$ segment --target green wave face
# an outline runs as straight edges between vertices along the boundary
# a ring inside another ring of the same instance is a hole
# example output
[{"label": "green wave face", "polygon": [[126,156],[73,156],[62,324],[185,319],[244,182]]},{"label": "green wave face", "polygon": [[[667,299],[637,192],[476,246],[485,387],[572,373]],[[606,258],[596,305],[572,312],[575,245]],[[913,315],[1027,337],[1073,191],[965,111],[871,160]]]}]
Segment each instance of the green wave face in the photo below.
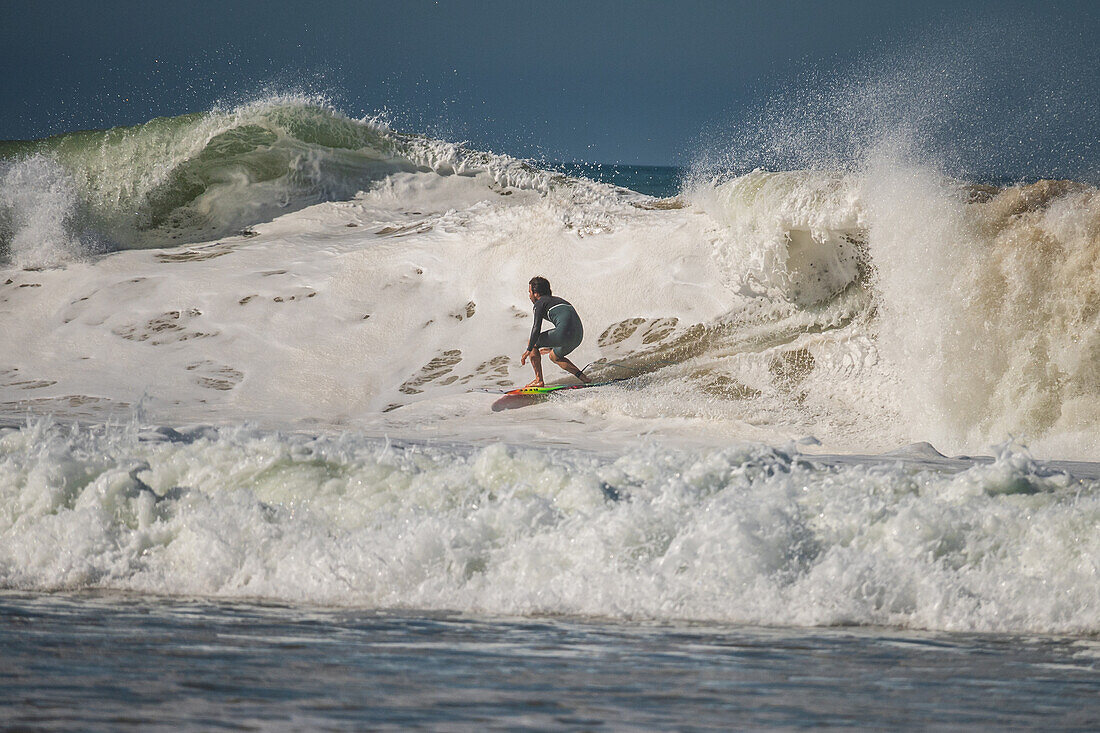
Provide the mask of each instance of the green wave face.
[{"label": "green wave face", "polygon": [[79,131],[36,141],[0,142],[0,187],[25,189],[0,194],[0,248],[9,249],[30,215],[19,206],[42,207],[50,198],[50,185],[41,186],[37,196],[26,190],[31,180],[65,178],[79,200],[64,216],[76,236],[91,233],[107,239],[109,247],[136,248],[182,244],[232,234],[248,226],[322,201],[346,199],[393,172],[418,168],[403,152],[404,138],[381,125],[367,121],[354,120],[318,103],[300,100],[269,100],[226,112],[218,111],[155,119],[138,126],[99,131]]}]

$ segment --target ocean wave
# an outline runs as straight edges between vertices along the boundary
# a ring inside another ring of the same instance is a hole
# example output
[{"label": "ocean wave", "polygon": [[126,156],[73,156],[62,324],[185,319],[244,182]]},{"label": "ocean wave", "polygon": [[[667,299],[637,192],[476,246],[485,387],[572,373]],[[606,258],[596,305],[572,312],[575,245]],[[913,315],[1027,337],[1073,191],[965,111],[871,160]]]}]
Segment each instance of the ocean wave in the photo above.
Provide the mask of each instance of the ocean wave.
[{"label": "ocean wave", "polygon": [[806,306],[829,300],[858,279],[866,253],[867,225],[865,207],[861,206],[859,178],[853,176],[813,170],[772,172],[757,170],[741,176],[691,184],[684,194],[686,199],[728,229],[722,260],[742,281],[753,280],[778,296]]},{"label": "ocean wave", "polygon": [[[161,400],[162,416],[210,419],[245,413],[278,423],[314,419],[409,432],[440,424],[453,433],[468,405],[432,408],[473,388],[498,388],[524,377],[506,344],[523,342],[529,325],[523,285],[535,272],[548,276],[578,308],[589,335],[578,356],[604,377],[637,376],[644,390],[606,390],[572,398],[596,422],[772,440],[814,435],[834,449],[879,450],[922,439],[950,451],[975,451],[1014,435],[1045,456],[1096,458],[1100,413],[1100,291],[1100,193],[1091,185],[1059,180],[994,186],[954,179],[885,148],[869,151],[860,169],[764,171],[691,180],[675,199],[660,200],[431,138],[400,133],[304,100],[269,100],[233,110],[153,121],[137,128],[71,135],[17,146],[0,179],[0,226],[11,264],[38,269],[119,244],[103,233],[118,231],[129,247],[201,239],[207,246],[113,257],[65,272],[13,272],[0,285],[0,300],[11,313],[0,333],[14,347],[0,368],[3,408],[10,413],[127,409],[147,390]],[[257,238],[215,243],[217,237],[319,200],[353,198],[280,218]],[[346,368],[363,354],[385,354],[357,371]]]},{"label": "ocean wave", "polygon": [[834,174],[820,171],[756,172],[694,184],[684,197],[722,224],[727,233],[717,254],[733,279],[756,284],[759,291],[812,311],[852,286],[866,293],[863,309],[870,334],[893,370],[912,388],[899,410],[922,437],[952,445],[971,445],[1015,433],[1033,441],[1061,435],[1071,442],[1087,433],[1099,420],[1100,386],[1095,367],[1100,340],[1096,262],[1100,261],[1100,191],[1084,183],[1045,180],[997,187],[949,179],[932,170],[886,157],[856,173]]},{"label": "ocean wave", "polygon": [[[351,119],[317,98],[273,97],[235,108],[158,119],[133,127],[70,133],[42,140],[0,143],[0,250],[13,261],[46,264],[90,249],[73,245],[88,239],[86,230],[116,249],[159,247],[205,241],[238,233],[253,225],[320,202],[348,199],[399,172],[423,172],[443,176],[484,176],[486,184],[500,189],[534,190],[545,194],[556,188],[585,185],[522,161],[423,136],[396,132],[378,119]],[[45,166],[52,171],[48,180],[35,173]],[[70,222],[78,217],[84,229],[77,231]],[[31,238],[40,243],[32,249],[23,243]]]},{"label": "ocean wave", "polygon": [[378,608],[408,607],[519,615],[546,614],[811,626],[846,624],[975,631],[1095,633],[1100,629],[1096,523],[1100,518],[1100,487],[1034,461],[1017,449],[1005,446],[992,463],[969,463],[960,472],[893,461],[833,465],[759,444],[686,452],[646,444],[613,458],[573,451],[509,447],[433,446],[342,436],[283,435],[244,429],[71,429],[40,422],[0,433],[0,588],[29,590],[108,588],[165,594],[243,597]]}]

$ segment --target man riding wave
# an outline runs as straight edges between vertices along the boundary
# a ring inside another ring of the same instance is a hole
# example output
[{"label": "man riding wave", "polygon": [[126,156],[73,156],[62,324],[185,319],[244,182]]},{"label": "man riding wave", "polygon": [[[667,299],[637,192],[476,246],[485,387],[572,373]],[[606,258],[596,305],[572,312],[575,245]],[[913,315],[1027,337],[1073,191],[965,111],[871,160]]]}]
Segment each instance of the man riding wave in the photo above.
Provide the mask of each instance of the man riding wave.
[{"label": "man riding wave", "polygon": [[[541,358],[541,354],[548,354],[551,361],[575,376],[584,384],[591,380],[565,356],[578,347],[583,338],[583,328],[579,315],[569,302],[552,294],[550,284],[545,277],[535,276],[529,282],[529,297],[533,305],[534,321],[527,348],[521,357],[521,366],[529,357],[536,377],[526,387],[544,386]],[[555,327],[544,333],[540,330],[544,319],[549,320]]]}]

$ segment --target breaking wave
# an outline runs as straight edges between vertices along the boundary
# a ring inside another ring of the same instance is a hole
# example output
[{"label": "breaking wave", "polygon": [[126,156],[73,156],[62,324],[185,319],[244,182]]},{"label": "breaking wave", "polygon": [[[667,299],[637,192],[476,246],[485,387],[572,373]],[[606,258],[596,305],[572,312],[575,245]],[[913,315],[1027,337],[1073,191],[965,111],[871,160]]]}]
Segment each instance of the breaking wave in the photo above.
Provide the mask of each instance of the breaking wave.
[{"label": "breaking wave", "polygon": [[1100,628],[1096,522],[1100,520],[1100,489],[1005,446],[995,460],[954,473],[896,462],[831,466],[778,448],[745,445],[690,453],[643,445],[616,457],[495,445],[464,449],[373,440],[347,435],[329,438],[235,430],[68,429],[41,422],[0,433],[0,587],[36,590],[104,588],[156,593],[261,598],[338,605],[447,609],[492,614],[570,614],[616,618],[796,625],[876,624],[911,628],[1018,632],[1096,633]]},{"label": "breaking wave", "polygon": [[[84,351],[102,349],[102,363],[115,363],[115,336],[133,343],[133,369],[152,369],[144,345],[196,338],[223,350],[211,383],[249,414],[286,416],[294,410],[386,414],[453,392],[512,383],[518,374],[501,341],[523,339],[514,289],[536,269],[561,281],[584,314],[593,369],[610,377],[624,360],[646,377],[646,394],[592,402],[599,415],[632,421],[691,420],[704,432],[725,424],[734,435],[770,439],[813,434],[837,449],[880,450],[923,439],[950,451],[976,451],[1014,436],[1046,455],[1092,458],[1100,454],[1100,192],[1091,184],[1052,180],[996,186],[951,178],[881,142],[864,151],[857,166],[690,176],[679,196],[662,200],[426,137],[396,132],[377,121],[352,119],[311,99],[275,98],[233,109],[157,120],[135,127],[4,144],[0,196],[0,242],[13,265],[40,268],[101,250],[213,241],[318,202],[357,199],[343,214],[331,209],[287,224],[294,240],[272,265],[318,273],[318,256],[338,256],[327,241],[346,226],[366,226],[339,244],[352,250],[331,272],[361,259],[352,284],[316,277],[270,297],[271,306],[320,293],[326,308],[283,363],[270,363],[269,313],[255,301],[279,271],[234,271],[229,259],[185,276],[212,279],[229,295],[224,304],[176,281],[109,283],[110,270],[88,272],[89,283],[54,278],[38,293],[50,306],[28,303],[26,314],[65,313],[63,324],[42,324],[36,339],[58,338],[54,354],[68,353],[70,322],[91,324]],[[88,369],[88,354],[72,352],[71,375],[60,363],[29,350],[7,364],[10,385],[43,384],[42,400],[101,398],[131,405],[140,398],[122,371],[94,375],[93,386],[63,389],[67,379]],[[345,348],[347,323],[357,323],[364,351],[396,356],[356,382],[320,355]],[[175,372],[215,361],[196,352],[184,364],[165,358],[155,378],[193,386],[195,375]],[[266,372],[301,375],[296,407],[270,380],[248,377]],[[157,255],[162,262],[199,261],[233,251],[239,243],[216,251]],[[240,307],[252,303],[254,344],[239,334]],[[201,391],[173,396],[174,405],[207,405],[211,396]],[[14,317],[4,328],[12,343],[30,343]],[[424,262],[432,263],[434,288],[422,292]],[[132,291],[127,307],[145,315],[135,320],[115,306]],[[9,281],[12,291],[42,283]],[[33,401],[8,401],[9,408],[23,410]]]},{"label": "breaking wave", "polygon": [[323,201],[346,200],[399,172],[425,172],[437,175],[484,176],[489,186],[547,191],[568,179],[513,158],[468,149],[460,145],[395,131],[379,120],[349,118],[316,98],[274,97],[232,109],[155,119],[139,126],[63,134],[43,140],[0,143],[0,252],[18,264],[49,265],[95,249],[88,242],[121,249],[171,246],[208,240],[239,233],[250,226]]}]

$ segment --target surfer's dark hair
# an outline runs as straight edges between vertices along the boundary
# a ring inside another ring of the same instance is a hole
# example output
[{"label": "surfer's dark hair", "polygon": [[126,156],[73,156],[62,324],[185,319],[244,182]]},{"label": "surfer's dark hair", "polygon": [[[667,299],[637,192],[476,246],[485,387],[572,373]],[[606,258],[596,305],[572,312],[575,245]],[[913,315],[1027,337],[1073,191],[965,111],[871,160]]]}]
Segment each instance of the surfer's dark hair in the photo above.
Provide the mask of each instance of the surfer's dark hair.
[{"label": "surfer's dark hair", "polygon": [[535,295],[542,296],[551,295],[552,293],[550,283],[546,278],[539,276],[535,276],[529,281],[532,291]]}]

